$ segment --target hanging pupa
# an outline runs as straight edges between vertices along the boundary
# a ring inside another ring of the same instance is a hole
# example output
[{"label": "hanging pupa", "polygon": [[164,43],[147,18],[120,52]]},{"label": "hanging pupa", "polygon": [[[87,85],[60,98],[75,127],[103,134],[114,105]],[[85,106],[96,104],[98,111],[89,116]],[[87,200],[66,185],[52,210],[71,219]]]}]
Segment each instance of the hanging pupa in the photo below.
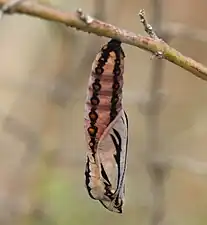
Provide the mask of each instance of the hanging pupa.
[{"label": "hanging pupa", "polygon": [[125,176],[127,155],[128,137],[128,122],[127,115],[122,107],[123,106],[122,99],[124,64],[124,59],[125,55],[121,46],[121,42],[113,39],[103,46],[101,50],[97,55],[93,63],[89,81],[85,106],[84,128],[87,145],[87,151],[85,173],[85,184],[89,195],[92,199],[99,200],[105,208],[113,212],[122,213],[123,209],[125,189]]}]

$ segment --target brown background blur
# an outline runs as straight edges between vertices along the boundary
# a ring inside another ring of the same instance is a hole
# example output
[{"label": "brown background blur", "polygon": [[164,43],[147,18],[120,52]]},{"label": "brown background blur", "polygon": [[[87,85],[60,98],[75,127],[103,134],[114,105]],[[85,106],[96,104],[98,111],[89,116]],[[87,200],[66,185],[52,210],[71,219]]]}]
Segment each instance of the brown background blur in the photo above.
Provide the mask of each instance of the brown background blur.
[{"label": "brown background blur", "polygon": [[[106,210],[97,202],[90,199],[84,187],[85,147],[83,131],[83,118],[84,102],[90,69],[93,58],[100,47],[107,39],[68,28],[62,25],[22,15],[4,16],[0,24],[0,225],[14,224],[75,225],[89,224],[94,225],[114,224],[124,225],[147,224],[151,203],[150,178],[145,167],[144,158],[147,134],[145,124],[145,115],[139,111],[138,103],[148,92],[152,62],[149,53],[134,47],[123,44],[126,55],[125,68],[124,105],[129,117],[129,151],[126,194],[126,203],[123,215],[113,214]],[[165,153],[175,156],[188,157],[195,160],[203,162],[207,161],[206,139],[207,127],[207,106],[206,102],[207,94],[206,82],[166,61],[164,69],[164,78],[163,91],[166,96],[165,106],[161,113],[160,130],[160,141]],[[207,177],[196,174],[185,169],[176,168],[171,170],[165,183],[165,210],[165,225],[207,225]],[[151,0],[107,0],[102,3],[101,10],[95,5],[93,0],[79,0],[73,1],[55,0],[50,3],[56,7],[73,12],[80,6],[85,11],[119,27],[141,34],[146,35],[137,15],[140,9],[144,8],[150,21],[153,10]],[[193,28],[207,29],[206,18],[207,1],[201,0],[163,0],[163,21],[183,23]],[[200,36],[195,40],[191,37],[181,37],[177,35],[171,40],[170,45],[186,55],[207,65],[207,39]]]}]

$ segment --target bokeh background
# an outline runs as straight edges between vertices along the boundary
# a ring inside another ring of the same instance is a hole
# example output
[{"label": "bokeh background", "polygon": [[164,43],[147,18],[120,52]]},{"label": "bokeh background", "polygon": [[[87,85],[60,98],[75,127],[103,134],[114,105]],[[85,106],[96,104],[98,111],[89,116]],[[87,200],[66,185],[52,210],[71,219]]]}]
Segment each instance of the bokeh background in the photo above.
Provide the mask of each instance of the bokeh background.
[{"label": "bokeh background", "polygon": [[[90,199],[84,187],[85,147],[83,128],[84,101],[86,96],[87,80],[89,76],[92,61],[100,47],[107,39],[66,27],[64,25],[22,15],[6,15],[0,23],[0,225],[8,225],[69,225],[81,225],[86,224],[95,225],[114,224],[125,225],[146,224],[159,225],[150,221],[154,196],[152,189],[153,178],[146,167],[146,155],[152,153],[153,149],[149,149],[149,119],[144,106],[149,100],[150,84],[152,80],[153,64],[149,53],[132,46],[122,44],[126,54],[125,67],[124,105],[129,117],[129,146],[128,165],[126,183],[126,204],[122,215],[112,213],[106,210],[97,202]],[[206,147],[207,143],[207,107],[206,103],[207,93],[206,82],[197,78],[188,72],[168,62],[164,62],[162,70],[163,78],[158,90],[162,97],[162,105],[159,115],[152,118],[159,120],[154,132],[159,132],[158,141],[160,147],[154,146],[160,155],[173,158],[182,161],[171,168],[163,182],[158,183],[158,188],[164,198],[163,219],[162,223],[168,225],[207,225],[207,172],[205,164],[207,157]],[[165,0],[159,1],[162,6],[162,29],[170,33],[169,44],[186,55],[207,65],[207,34],[206,15],[207,1],[201,0]],[[156,11],[156,1],[150,0],[86,0],[52,0],[43,3],[71,12],[80,7],[86,12],[100,19],[139,34],[146,35],[137,15],[140,9],[144,8],[151,24],[155,23],[152,18]],[[193,163],[185,163],[188,158]]]}]

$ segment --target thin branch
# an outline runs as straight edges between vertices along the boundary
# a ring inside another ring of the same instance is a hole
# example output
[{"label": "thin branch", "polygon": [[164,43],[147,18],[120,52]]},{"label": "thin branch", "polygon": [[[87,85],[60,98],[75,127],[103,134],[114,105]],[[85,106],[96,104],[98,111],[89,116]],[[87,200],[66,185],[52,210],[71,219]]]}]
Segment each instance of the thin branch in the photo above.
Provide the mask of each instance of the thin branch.
[{"label": "thin branch", "polygon": [[94,17],[100,20],[104,20],[108,19],[106,17],[106,1],[102,0],[94,0],[93,4],[94,6]]},{"label": "thin branch", "polygon": [[179,156],[169,156],[171,157],[167,157],[167,161],[171,168],[179,169],[180,168],[198,175],[202,175],[207,176],[207,163],[205,162],[196,161],[196,160],[190,158]]},{"label": "thin branch", "polygon": [[[162,147],[160,141],[160,112],[162,103],[162,99],[160,95],[160,90],[162,89],[163,77],[163,63],[165,62],[159,59],[164,57],[163,56],[162,52],[157,52],[156,55],[157,57],[153,60],[152,64],[150,80],[149,100],[146,104],[147,109],[148,107],[148,112],[145,116],[146,122],[146,127],[147,131],[146,136],[147,140],[146,141],[146,153],[147,167],[150,178],[152,197],[151,215],[149,225],[162,225],[165,215],[165,186],[164,186],[166,175],[168,171],[168,165],[165,163],[158,161],[158,162],[154,160],[158,155],[162,155]],[[162,32],[161,28],[162,16],[162,0],[151,0],[154,5],[153,22],[156,30],[161,36]],[[150,37],[156,40],[160,40],[150,24],[148,22],[143,11],[140,11],[139,15],[140,17],[140,21],[142,22],[146,32],[148,33]]]},{"label": "thin branch", "polygon": [[207,42],[207,31],[206,29],[202,29],[186,25],[186,24],[174,22],[166,22],[168,23],[164,23],[162,28],[164,33],[168,35],[171,39],[174,38],[186,38],[203,42]]},{"label": "thin branch", "polygon": [[[55,89],[55,97],[59,92],[59,96],[62,96],[61,105],[64,106],[66,102],[70,99],[71,102],[71,95],[74,103],[71,103],[72,105],[80,99],[83,94],[81,91],[73,91],[80,89],[83,83],[85,83],[85,79],[87,75],[87,73],[83,73],[83,71],[89,71],[92,62],[95,55],[100,47],[102,40],[94,36],[89,39],[89,43],[88,44],[84,50],[84,54],[79,61],[78,65],[74,68],[72,73],[77,75],[73,77],[69,79],[68,80],[68,75],[67,77],[64,81],[64,86],[62,83],[57,86],[58,88]],[[106,19],[107,19],[106,14],[106,2],[102,0],[94,0],[93,3],[94,7],[92,15],[96,15],[96,18],[101,19],[105,18]],[[77,83],[77,76],[81,79]],[[82,14],[83,12],[79,10],[78,14]],[[83,18],[83,15],[79,15],[82,16]]]},{"label": "thin branch", "polygon": [[145,16],[145,14],[144,10],[140,10],[139,14],[140,18],[140,21],[143,25],[147,34],[152,38],[156,40],[160,40],[159,39],[155,32],[152,28],[152,27],[148,22]]},{"label": "thin branch", "polygon": [[[151,38],[155,40],[162,41],[157,35],[150,24],[148,22],[145,16],[145,14],[144,10],[140,10],[139,14],[140,18],[140,21],[143,25],[146,32]],[[157,52],[152,55],[161,59],[163,58],[163,53],[161,51],[157,51]]]},{"label": "thin branch", "polygon": [[[183,155],[170,155],[162,154],[162,152],[159,153],[155,155],[154,153],[154,156],[151,161],[154,165],[163,165],[163,167],[170,168],[170,169],[183,170],[189,172],[193,174],[196,174],[200,176],[207,176],[207,162],[203,161],[199,161]],[[133,168],[133,163],[132,166]]]},{"label": "thin branch", "polygon": [[[90,24],[84,23],[80,18],[77,13],[72,14],[55,9],[49,6],[42,5],[36,2],[28,1],[24,1],[17,5],[15,9],[16,13],[25,14],[47,20],[59,22],[71,27],[75,27],[75,28],[89,33],[93,33],[99,36],[103,36],[120,40],[122,42],[130,45],[135,46],[153,53],[162,52],[164,58],[169,61],[181,67],[195,75],[200,78],[207,81],[207,68],[203,65],[190,58],[183,55],[179,52],[167,44],[163,41],[153,39],[148,37],[144,37],[112,25],[101,21],[94,18]],[[7,2],[7,0],[0,0],[0,7]]]}]

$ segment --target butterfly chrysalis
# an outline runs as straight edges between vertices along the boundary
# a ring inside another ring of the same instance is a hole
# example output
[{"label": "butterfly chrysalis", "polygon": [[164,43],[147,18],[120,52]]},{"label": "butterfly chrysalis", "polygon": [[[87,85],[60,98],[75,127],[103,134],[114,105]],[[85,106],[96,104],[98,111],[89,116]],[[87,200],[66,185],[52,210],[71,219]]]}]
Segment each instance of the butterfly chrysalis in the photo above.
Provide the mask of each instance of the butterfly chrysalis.
[{"label": "butterfly chrysalis", "polygon": [[99,200],[105,208],[113,212],[122,213],[123,209],[125,189],[125,178],[128,138],[128,122],[127,115],[122,107],[122,93],[123,85],[124,59],[125,55],[121,46],[121,42],[113,39],[103,46],[93,62],[89,82],[85,107],[85,122],[84,126],[87,145],[87,152],[85,172],[85,184],[89,195],[92,199]]}]

